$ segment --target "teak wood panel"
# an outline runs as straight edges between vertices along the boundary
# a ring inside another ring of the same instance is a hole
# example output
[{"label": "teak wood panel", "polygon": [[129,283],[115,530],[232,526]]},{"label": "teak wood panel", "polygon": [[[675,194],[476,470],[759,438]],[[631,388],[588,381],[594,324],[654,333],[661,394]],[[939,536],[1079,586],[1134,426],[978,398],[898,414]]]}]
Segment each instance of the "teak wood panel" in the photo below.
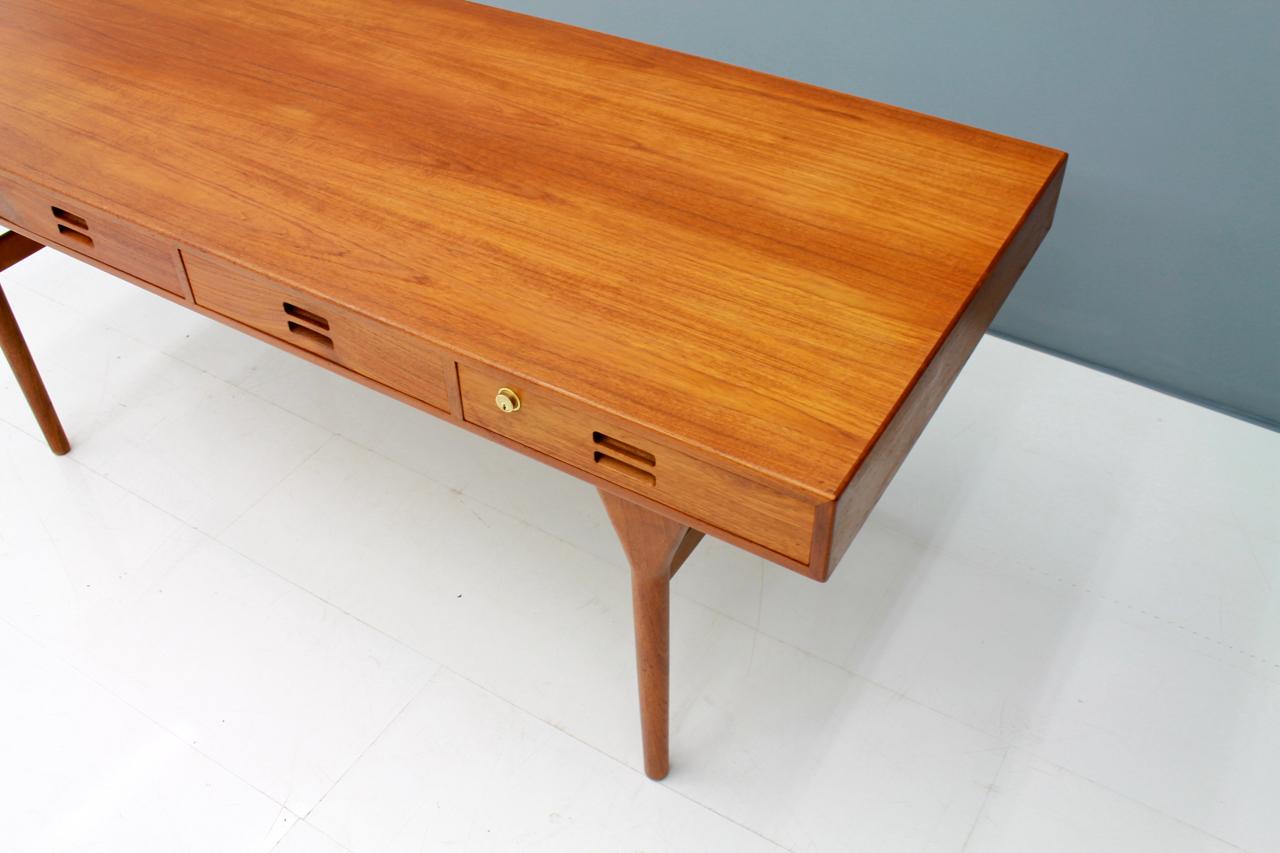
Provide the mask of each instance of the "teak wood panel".
[{"label": "teak wood panel", "polygon": [[1051,226],[1065,169],[1058,171],[1028,215],[1025,223],[1001,254],[984,284],[959,318],[897,411],[862,462],[836,504],[829,553],[814,561],[822,569],[815,577],[825,581],[853,540],[993,319]]},{"label": "teak wood panel", "polygon": [[[175,248],[174,253],[175,265],[178,269],[180,282],[183,292],[178,292],[155,285],[126,270],[104,263],[98,259],[62,245],[55,243],[31,230],[6,220],[0,215],[0,227],[9,227],[12,231],[28,238],[51,250],[67,255],[79,261],[168,300],[189,308],[197,308],[190,300],[186,287],[186,279],[181,267],[180,256]],[[203,312],[216,319],[212,312]]]},{"label": "teak wood panel", "polygon": [[[680,509],[629,490],[595,474],[462,418],[456,380],[450,383],[450,413],[350,369],[327,358],[235,319],[192,302],[181,302],[188,308],[344,377],[437,417],[445,418],[467,430],[516,452],[521,453],[564,473],[585,480],[603,492],[615,493],[644,508],[713,535],[737,547],[758,555],[796,572],[813,576],[817,568],[787,557],[731,532],[692,517]],[[818,506],[818,515],[822,518],[815,529],[815,542],[830,542],[830,520],[828,514],[833,503]],[[158,290],[152,290],[158,295],[177,302],[178,298]]]},{"label": "teak wood panel", "polygon": [[94,207],[0,174],[0,218],[36,235],[51,244],[69,250],[74,254],[94,259],[108,268],[126,273],[179,296],[184,294],[176,263],[175,247],[172,242],[138,227],[127,224]]},{"label": "teak wood panel", "polygon": [[706,460],[728,459],[829,502],[839,496],[990,274],[993,263],[1066,158],[1062,152],[822,89],[475,4],[437,0],[312,0],[305,9],[239,0],[76,2],[72,0],[0,0],[0,55],[6,58],[0,97],[0,166],[180,244],[239,261],[277,281],[429,338],[449,353],[510,368],[635,423]]},{"label": "teak wood panel", "polygon": [[[457,382],[450,382],[449,411],[444,411],[440,405],[427,403],[396,388],[344,366],[328,356],[247,324],[224,313],[202,306],[170,292],[159,289],[136,277],[104,265],[93,259],[51,243],[54,248],[217,321],[358,383],[436,416],[448,419],[479,435],[588,482],[600,489],[626,495],[627,499],[653,512],[659,513],[700,529],[736,546],[802,574],[817,577],[824,567],[789,558],[752,540],[692,516],[680,509],[627,489],[591,470],[587,470],[461,418],[461,402],[456,396]],[[830,542],[830,523],[825,514],[832,504],[818,506],[819,519],[814,531],[815,545]],[[40,241],[38,235],[26,234],[28,238]]]},{"label": "teak wood panel", "polygon": [[[678,510],[712,528],[724,530],[804,564],[809,562],[815,519],[815,503],[808,497],[788,492],[739,472],[704,462],[605,413],[532,382],[495,370],[460,365],[458,371],[463,413],[465,420]],[[516,412],[504,412],[495,405],[496,393],[505,387],[517,393],[522,404]]]},{"label": "teak wood panel", "polygon": [[437,349],[411,334],[342,308],[330,302],[262,278],[233,264],[187,252],[182,256],[196,304],[257,329],[444,411],[449,409],[447,380],[453,364]]}]

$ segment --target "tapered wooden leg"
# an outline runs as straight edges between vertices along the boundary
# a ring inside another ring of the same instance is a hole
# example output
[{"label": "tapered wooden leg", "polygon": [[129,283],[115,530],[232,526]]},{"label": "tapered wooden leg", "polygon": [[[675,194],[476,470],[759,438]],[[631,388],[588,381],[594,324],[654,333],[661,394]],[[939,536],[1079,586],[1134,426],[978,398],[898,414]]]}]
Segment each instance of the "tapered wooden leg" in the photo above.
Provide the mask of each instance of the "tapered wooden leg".
[{"label": "tapered wooden leg", "polygon": [[[51,450],[61,456],[69,451],[70,445],[4,294],[0,289],[0,345],[26,398]],[[40,245],[12,232],[0,235],[0,271],[39,249]]]},{"label": "tapered wooden leg", "polygon": [[669,701],[669,581],[702,537],[702,533],[601,489],[600,494],[631,565],[635,637],[645,769],[648,778],[659,780],[667,775],[669,768],[668,733]]}]

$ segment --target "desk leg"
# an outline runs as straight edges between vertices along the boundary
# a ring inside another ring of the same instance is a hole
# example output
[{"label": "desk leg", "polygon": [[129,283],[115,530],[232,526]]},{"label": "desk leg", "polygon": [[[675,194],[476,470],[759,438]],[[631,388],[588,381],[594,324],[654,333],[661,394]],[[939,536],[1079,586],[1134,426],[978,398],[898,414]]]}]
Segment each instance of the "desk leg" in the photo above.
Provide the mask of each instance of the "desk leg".
[{"label": "desk leg", "polygon": [[[51,450],[58,455],[66,454],[71,448],[3,291],[0,289],[0,345],[26,398]],[[0,271],[39,249],[40,245],[12,232],[0,235]]]},{"label": "desk leg", "polygon": [[665,777],[669,769],[668,731],[669,701],[669,582],[702,537],[702,533],[601,489],[600,494],[631,565],[636,650],[645,771],[649,778],[659,780]]}]

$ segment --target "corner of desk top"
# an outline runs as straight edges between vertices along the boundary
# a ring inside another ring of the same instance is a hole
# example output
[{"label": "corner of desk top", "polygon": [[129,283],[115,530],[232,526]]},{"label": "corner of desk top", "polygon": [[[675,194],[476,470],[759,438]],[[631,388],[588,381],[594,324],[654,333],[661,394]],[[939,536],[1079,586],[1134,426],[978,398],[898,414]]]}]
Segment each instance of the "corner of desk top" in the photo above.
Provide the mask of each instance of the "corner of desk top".
[{"label": "corner of desk top", "polygon": [[1017,226],[1012,231],[972,295],[877,436],[851,466],[849,476],[833,499],[816,505],[810,560],[802,574],[820,582],[828,580],[921,433],[1047,234],[1053,222],[1068,160],[1067,152],[1044,147],[1053,164]]}]

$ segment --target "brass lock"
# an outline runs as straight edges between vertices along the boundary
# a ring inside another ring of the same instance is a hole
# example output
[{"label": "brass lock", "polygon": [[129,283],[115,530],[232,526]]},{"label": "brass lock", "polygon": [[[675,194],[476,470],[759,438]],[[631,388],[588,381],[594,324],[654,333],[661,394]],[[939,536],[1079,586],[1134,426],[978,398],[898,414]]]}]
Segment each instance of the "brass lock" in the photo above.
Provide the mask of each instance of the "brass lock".
[{"label": "brass lock", "polygon": [[497,393],[495,400],[497,406],[503,413],[513,413],[519,410],[521,406],[521,402],[519,397],[516,392],[509,388],[503,387]]}]

